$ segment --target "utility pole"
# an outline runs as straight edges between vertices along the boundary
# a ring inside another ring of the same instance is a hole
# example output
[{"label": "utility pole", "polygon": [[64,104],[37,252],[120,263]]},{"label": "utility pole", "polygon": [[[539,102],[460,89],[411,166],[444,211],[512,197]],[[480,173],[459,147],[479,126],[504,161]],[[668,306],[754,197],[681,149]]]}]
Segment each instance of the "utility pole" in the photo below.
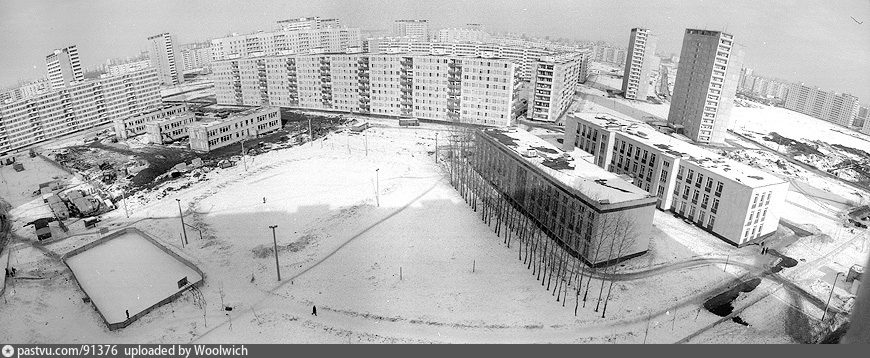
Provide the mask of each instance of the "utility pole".
[{"label": "utility pole", "polygon": [[367,131],[364,131],[365,150],[365,156],[367,156],[368,152],[367,135]]},{"label": "utility pole", "polygon": [[180,218],[183,231],[183,236],[185,244],[189,244],[186,233],[186,228],[183,219],[183,213],[180,204],[180,199],[176,198],[176,200],[178,204]]},{"label": "utility pole", "polygon": [[438,132],[436,132],[435,135],[435,161],[437,165],[438,159]]},{"label": "utility pole", "polygon": [[275,230],[277,227],[277,225],[270,225],[269,228],[271,228],[273,233],[273,244],[275,255],[276,267],[277,277],[278,281],[281,281],[280,268],[279,264],[278,257],[277,243]]},{"label": "utility pole", "polygon": [[823,321],[826,315],[830,301],[832,297],[836,284],[838,278],[842,273],[843,272],[838,272],[832,284],[832,287],[828,298],[825,307],[823,315],[820,321],[824,322]]},{"label": "utility pole", "polygon": [[314,138],[313,138],[311,122],[311,118],[309,116],[308,120],[309,132],[309,141],[311,142],[311,146],[313,146],[313,142]]},{"label": "utility pole", "polygon": [[378,208],[379,206],[379,168],[377,168],[376,171],[376,201]]}]

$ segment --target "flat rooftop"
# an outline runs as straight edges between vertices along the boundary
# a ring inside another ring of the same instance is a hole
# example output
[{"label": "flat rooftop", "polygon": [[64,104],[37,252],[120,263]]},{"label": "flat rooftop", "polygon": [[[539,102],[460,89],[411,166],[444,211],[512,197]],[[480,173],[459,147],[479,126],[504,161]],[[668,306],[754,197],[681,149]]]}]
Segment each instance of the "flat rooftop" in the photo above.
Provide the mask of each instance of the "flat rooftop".
[{"label": "flat rooftop", "polygon": [[238,108],[224,109],[206,112],[202,115],[196,117],[192,125],[197,125],[207,127],[234,120],[238,118],[261,112],[267,112],[273,110],[277,110],[278,107],[273,107],[265,106],[263,107],[249,107],[239,110]]},{"label": "flat rooftop", "polygon": [[486,135],[513,151],[521,158],[552,178],[575,190],[580,194],[591,199],[600,201],[607,200],[611,204],[615,204],[652,197],[647,192],[582,158],[562,151],[544,140],[522,129],[510,128],[494,128],[481,131]]},{"label": "flat rooftop", "polygon": [[690,162],[709,171],[750,187],[761,187],[769,185],[784,183],[784,180],[766,172],[725,157],[701,147],[659,132],[647,124],[635,121],[602,114],[591,114],[573,113],[574,116],[612,131],[622,133],[629,138],[659,149],[664,153],[676,157],[680,157],[685,161]]}]

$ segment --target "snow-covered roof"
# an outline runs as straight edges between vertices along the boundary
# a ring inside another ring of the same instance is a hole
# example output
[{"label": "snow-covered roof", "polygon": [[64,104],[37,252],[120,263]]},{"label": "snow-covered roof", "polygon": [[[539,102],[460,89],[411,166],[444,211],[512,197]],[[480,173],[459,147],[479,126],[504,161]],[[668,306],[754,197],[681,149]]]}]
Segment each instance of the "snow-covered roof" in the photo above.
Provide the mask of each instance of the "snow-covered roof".
[{"label": "snow-covered roof", "polygon": [[492,128],[481,131],[497,142],[513,151],[521,158],[535,167],[541,172],[558,181],[582,195],[594,200],[598,200],[600,204],[614,204],[641,199],[650,198],[649,193],[586,160],[582,154],[566,153],[540,138],[524,130],[515,128]]},{"label": "snow-covered roof", "polygon": [[769,185],[784,183],[784,180],[766,172],[725,157],[703,148],[660,132],[644,123],[606,115],[591,115],[580,113],[574,113],[573,115],[595,125],[599,126],[613,132],[618,132],[636,141],[660,149],[662,154],[674,157],[681,157],[683,161],[692,163],[711,172],[740,183],[749,187],[761,187]]}]

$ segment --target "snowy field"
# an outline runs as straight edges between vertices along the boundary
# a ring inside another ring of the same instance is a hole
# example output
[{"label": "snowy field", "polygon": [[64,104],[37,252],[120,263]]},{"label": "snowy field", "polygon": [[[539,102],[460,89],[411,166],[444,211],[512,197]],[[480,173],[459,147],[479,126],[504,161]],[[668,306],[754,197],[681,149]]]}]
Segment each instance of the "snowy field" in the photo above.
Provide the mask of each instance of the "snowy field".
[{"label": "snowy field", "polygon": [[[616,266],[618,274],[661,268],[661,272],[615,282],[605,318],[595,308],[602,284],[606,295],[609,282],[593,279],[586,302],[572,294],[559,302],[519,259],[516,243],[509,247],[487,227],[447,182],[442,168],[434,163],[435,131],[443,148],[449,133],[439,126],[426,125],[418,128],[373,127],[362,134],[333,133],[324,140],[247,158],[246,165],[213,170],[186,188],[159,200],[152,192],[129,199],[129,220],[121,209],[105,214],[100,225],[115,228],[136,226],[195,264],[209,277],[202,289],[205,307],[197,307],[190,294],[155,310],[121,331],[109,332],[91,307],[79,299],[83,295],[56,256],[95,239],[93,232],[75,228],[69,238],[38,248],[19,238],[10,250],[16,266],[28,280],[15,280],[8,302],[0,305],[0,321],[17,323],[0,326],[0,340],[18,342],[216,342],[305,343],[450,342],[462,343],[501,342],[642,342],[647,319],[652,320],[648,342],[674,342],[720,318],[699,307],[712,291],[737,276],[760,269],[770,260],[749,247],[737,249],[665,212],[657,212],[649,253]],[[181,200],[191,244],[181,248],[177,202]],[[275,225],[281,281],[277,277],[270,225]],[[710,264],[673,266],[686,260],[713,258]],[[315,304],[319,316],[310,315]]]},{"label": "snowy field", "polygon": [[126,232],[97,246],[70,257],[66,261],[80,285],[110,324],[122,322],[127,319],[125,311],[129,311],[129,315],[133,316],[164,299],[179,291],[178,281],[186,277],[191,284],[203,279],[197,272],[155,246],[145,238],[134,232]]},{"label": "snowy field", "polygon": [[[743,133],[753,133],[766,135],[772,131],[789,138],[806,142],[821,141],[831,144],[838,144],[870,152],[870,136],[818,119],[796,112],[777,107],[763,106],[759,108],[738,107],[734,106],[731,115],[736,131]],[[776,144],[766,141],[775,148]]]}]

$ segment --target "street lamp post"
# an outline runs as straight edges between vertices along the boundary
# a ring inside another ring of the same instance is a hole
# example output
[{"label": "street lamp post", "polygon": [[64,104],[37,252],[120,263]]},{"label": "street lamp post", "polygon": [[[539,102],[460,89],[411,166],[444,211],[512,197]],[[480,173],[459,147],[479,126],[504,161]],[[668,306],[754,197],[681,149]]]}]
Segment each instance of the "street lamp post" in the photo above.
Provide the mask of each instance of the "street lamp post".
[{"label": "street lamp post", "polygon": [[379,208],[379,168],[377,168],[376,171],[376,203]]},{"label": "street lamp post", "polygon": [[275,229],[277,228],[277,225],[270,225],[269,228],[271,228],[273,233],[273,244],[275,255],[276,267],[277,277],[278,281],[281,281],[280,268],[278,260],[277,242],[276,237]]},{"label": "street lamp post", "polygon": [[180,203],[180,199],[176,198],[176,200],[178,204],[180,218],[181,222],[181,226],[182,226],[185,244],[189,244],[186,233],[186,229],[185,224],[183,220],[183,214]]},{"label": "street lamp post", "polygon": [[838,271],[832,284],[832,287],[828,298],[825,307],[821,321],[823,322],[824,319],[826,315],[830,301],[832,297],[834,290],[835,289],[837,280],[840,275],[844,273]]},{"label": "street lamp post", "polygon": [[311,142],[311,144],[309,145],[313,146],[313,142],[314,138],[313,138],[311,122],[311,118],[309,116],[308,120],[309,132],[309,142]]},{"label": "street lamp post", "polygon": [[435,161],[437,165],[438,159],[438,132],[436,132],[435,135]]}]

